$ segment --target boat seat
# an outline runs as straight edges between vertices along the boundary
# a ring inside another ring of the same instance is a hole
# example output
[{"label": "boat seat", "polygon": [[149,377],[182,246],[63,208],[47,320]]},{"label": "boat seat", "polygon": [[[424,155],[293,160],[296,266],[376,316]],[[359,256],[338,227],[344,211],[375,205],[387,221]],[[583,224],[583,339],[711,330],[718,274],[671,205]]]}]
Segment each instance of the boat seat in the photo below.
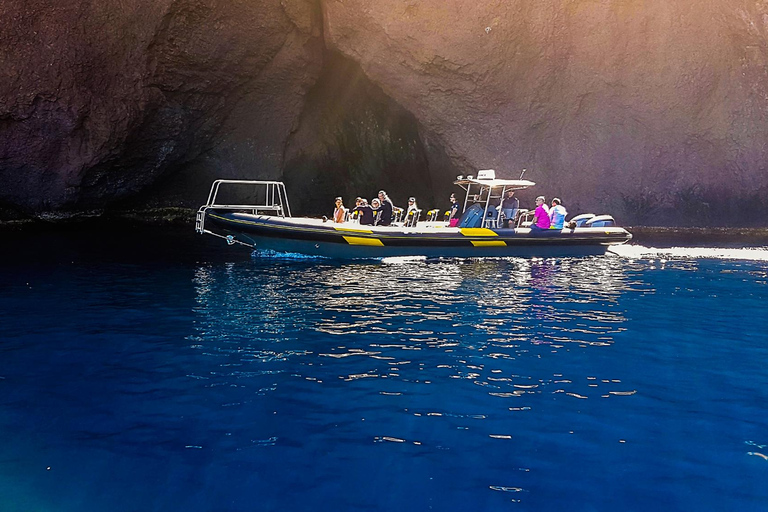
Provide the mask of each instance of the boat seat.
[{"label": "boat seat", "polygon": [[416,209],[409,212],[405,220],[405,227],[415,227],[417,224],[420,218],[422,210],[420,209]]},{"label": "boat seat", "polygon": [[483,227],[491,229],[497,228],[499,224],[500,210],[494,206],[490,205],[487,210],[487,212],[483,222]]}]

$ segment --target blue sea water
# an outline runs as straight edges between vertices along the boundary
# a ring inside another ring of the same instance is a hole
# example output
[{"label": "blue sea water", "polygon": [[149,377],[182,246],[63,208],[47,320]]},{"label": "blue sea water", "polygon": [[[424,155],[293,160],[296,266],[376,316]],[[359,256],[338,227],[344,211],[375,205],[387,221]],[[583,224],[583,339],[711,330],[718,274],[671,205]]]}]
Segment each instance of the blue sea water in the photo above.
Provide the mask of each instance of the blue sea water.
[{"label": "blue sea water", "polygon": [[67,233],[30,235],[9,240],[0,272],[0,510],[10,512],[347,510],[351,511],[502,510],[527,511],[768,510],[768,251],[656,250],[631,245],[610,256],[589,258],[352,262],[274,258],[198,238],[135,236],[117,238]]}]

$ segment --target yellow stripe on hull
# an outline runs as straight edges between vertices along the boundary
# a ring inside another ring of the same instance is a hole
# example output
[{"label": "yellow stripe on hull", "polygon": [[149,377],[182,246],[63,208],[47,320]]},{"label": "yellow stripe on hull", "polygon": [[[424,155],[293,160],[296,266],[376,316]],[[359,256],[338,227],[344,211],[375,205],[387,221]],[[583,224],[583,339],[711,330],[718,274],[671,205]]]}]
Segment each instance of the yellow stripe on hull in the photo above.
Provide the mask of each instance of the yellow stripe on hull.
[{"label": "yellow stripe on hull", "polygon": [[493,241],[472,241],[473,246],[478,247],[505,247],[508,245],[504,241],[498,240]]},{"label": "yellow stripe on hull", "polygon": [[380,239],[348,236],[342,236],[349,245],[372,246],[381,247],[385,246]]},{"label": "yellow stripe on hull", "polygon": [[334,226],[334,229],[338,231],[357,233],[366,234],[373,234],[372,230],[347,228],[339,227]]},{"label": "yellow stripe on hull", "polygon": [[490,237],[492,236],[495,237],[499,235],[491,229],[483,228],[461,228],[460,231],[462,235],[467,236],[483,236]]}]

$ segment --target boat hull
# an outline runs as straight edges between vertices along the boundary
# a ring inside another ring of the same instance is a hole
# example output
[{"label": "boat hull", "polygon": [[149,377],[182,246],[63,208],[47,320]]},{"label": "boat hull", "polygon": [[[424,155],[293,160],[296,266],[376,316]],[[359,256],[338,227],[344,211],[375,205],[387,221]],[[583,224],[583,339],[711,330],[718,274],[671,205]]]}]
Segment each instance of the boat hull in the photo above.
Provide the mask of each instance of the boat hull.
[{"label": "boat hull", "polygon": [[528,228],[506,229],[464,228],[450,228],[438,223],[411,228],[388,226],[364,226],[354,223],[337,224],[309,218],[287,218],[210,210],[205,213],[206,230],[259,249],[340,259],[365,259],[410,256],[473,258],[478,257],[555,257],[597,255],[604,254],[609,246],[624,243],[631,239],[631,234],[622,228],[615,227],[550,230],[540,233],[532,233]]}]

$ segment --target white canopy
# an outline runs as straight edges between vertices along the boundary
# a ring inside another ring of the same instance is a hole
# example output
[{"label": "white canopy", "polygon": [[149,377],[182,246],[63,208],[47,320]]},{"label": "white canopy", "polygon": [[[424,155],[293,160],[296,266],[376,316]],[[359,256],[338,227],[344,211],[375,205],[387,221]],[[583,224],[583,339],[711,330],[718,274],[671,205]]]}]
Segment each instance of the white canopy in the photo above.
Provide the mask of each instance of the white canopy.
[{"label": "white canopy", "polygon": [[483,187],[512,189],[524,189],[535,185],[535,183],[527,180],[520,179],[516,180],[496,179],[496,171],[493,169],[487,169],[483,170],[479,170],[476,177],[470,176],[464,177],[460,175],[454,183],[455,184],[463,187],[473,185],[477,185]]},{"label": "white canopy", "polygon": [[499,188],[504,187],[510,189],[523,189],[535,186],[535,182],[527,180],[488,179],[468,178],[463,178],[454,182],[455,185],[464,186],[474,185],[483,186],[494,188]]}]

